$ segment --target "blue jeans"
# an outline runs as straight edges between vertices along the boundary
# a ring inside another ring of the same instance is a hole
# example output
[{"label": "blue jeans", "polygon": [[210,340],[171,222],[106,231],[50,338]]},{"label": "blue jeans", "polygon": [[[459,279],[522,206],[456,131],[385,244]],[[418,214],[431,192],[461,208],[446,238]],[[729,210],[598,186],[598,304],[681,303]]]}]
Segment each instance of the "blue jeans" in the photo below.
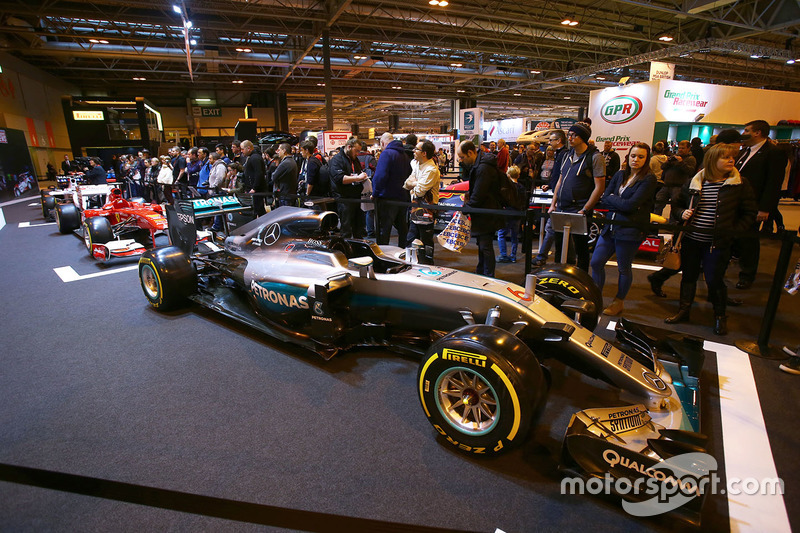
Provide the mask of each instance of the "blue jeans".
[{"label": "blue jeans", "polygon": [[616,253],[619,274],[618,287],[616,299],[624,300],[632,284],[633,279],[632,266],[634,255],[643,241],[616,240],[608,232],[599,236],[591,260],[591,276],[602,292],[605,281],[605,266],[610,257]]},{"label": "blue jeans", "polygon": [[[544,228],[539,230],[546,232],[542,241],[542,245],[538,251],[535,259],[540,260],[546,260],[554,242],[555,234],[550,219],[548,217]],[[556,258],[556,262],[560,261],[560,258]]]},{"label": "blue jeans", "polygon": [[[515,257],[517,253],[519,232],[520,220],[515,218],[509,218],[506,226],[498,231],[498,243],[501,257]],[[510,256],[507,253],[507,246],[506,241],[507,237],[511,243],[511,252]]]}]

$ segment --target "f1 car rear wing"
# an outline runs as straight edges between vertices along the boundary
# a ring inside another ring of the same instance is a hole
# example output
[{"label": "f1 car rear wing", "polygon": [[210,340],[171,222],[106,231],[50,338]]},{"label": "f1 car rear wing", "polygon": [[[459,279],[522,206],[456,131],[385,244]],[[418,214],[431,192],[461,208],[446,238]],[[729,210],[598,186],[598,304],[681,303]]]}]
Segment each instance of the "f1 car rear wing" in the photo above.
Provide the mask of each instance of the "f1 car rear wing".
[{"label": "f1 car rear wing", "polygon": [[230,231],[252,220],[251,207],[243,205],[236,196],[220,196],[207,199],[176,200],[175,206],[166,206],[166,214],[168,222],[168,232],[171,243],[180,248],[188,255],[193,254],[197,239],[197,220],[221,216],[224,234],[229,235]]}]

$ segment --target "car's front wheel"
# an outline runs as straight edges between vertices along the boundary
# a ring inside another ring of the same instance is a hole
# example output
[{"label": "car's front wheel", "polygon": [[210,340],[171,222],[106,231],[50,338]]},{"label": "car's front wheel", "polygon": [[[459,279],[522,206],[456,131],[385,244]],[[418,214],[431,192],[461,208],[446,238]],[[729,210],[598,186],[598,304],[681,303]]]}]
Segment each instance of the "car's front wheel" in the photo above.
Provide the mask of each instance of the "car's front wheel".
[{"label": "car's front wheel", "polygon": [[49,219],[50,212],[55,209],[56,205],[56,199],[52,196],[45,194],[43,194],[41,198],[41,205],[43,218],[46,220]]},{"label": "car's front wheel", "polygon": [[547,390],[544,375],[537,359],[525,343],[507,331],[494,326],[469,324],[441,338],[433,344],[420,364],[418,375],[419,394],[423,410],[436,431],[442,435],[448,443],[464,451],[479,455],[497,455],[524,441],[535,416],[544,404]]},{"label": "car's front wheel", "polygon": [[553,305],[566,314],[571,312],[561,306],[568,300],[583,300],[592,304],[591,310],[583,313],[577,320],[583,327],[592,330],[596,327],[603,308],[603,302],[602,293],[589,274],[573,265],[549,265],[533,273],[537,276],[538,281],[536,289],[536,293],[546,298]]},{"label": "car's front wheel", "polygon": [[77,207],[73,204],[58,204],[55,208],[55,216],[58,229],[62,234],[66,234],[80,227],[80,221],[81,217]]},{"label": "car's front wheel", "polygon": [[169,246],[148,251],[139,260],[139,274],[141,286],[145,296],[153,307],[160,310],[169,310],[180,306],[197,288],[197,277],[195,268],[188,256],[179,247]]},{"label": "car's front wheel", "polygon": [[106,244],[114,238],[110,222],[106,218],[98,216],[87,219],[84,223],[84,241],[90,255],[93,255],[93,244]]}]

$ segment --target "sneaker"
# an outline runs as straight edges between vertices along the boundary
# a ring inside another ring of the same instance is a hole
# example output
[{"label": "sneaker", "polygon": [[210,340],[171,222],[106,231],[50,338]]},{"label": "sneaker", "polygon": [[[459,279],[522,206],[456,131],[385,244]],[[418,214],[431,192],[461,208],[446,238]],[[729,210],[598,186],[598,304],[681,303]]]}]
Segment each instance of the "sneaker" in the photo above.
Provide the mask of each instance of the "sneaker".
[{"label": "sneaker", "polygon": [[785,363],[783,363],[779,366],[780,370],[791,374],[800,375],[800,356],[793,356]]},{"label": "sneaker", "polygon": [[792,357],[796,357],[800,356],[800,353],[793,351],[787,346],[783,346],[783,352],[787,354],[788,356]]},{"label": "sneaker", "polygon": [[512,261],[511,260],[508,256],[504,256],[500,255],[496,260],[496,262],[501,263],[509,263]]},{"label": "sneaker", "polygon": [[515,256],[511,256],[510,258],[510,262],[512,263],[516,263],[516,258]]},{"label": "sneaker", "polygon": [[537,256],[532,261],[532,266],[537,266],[535,267],[543,266],[545,265],[547,260],[546,258]]}]

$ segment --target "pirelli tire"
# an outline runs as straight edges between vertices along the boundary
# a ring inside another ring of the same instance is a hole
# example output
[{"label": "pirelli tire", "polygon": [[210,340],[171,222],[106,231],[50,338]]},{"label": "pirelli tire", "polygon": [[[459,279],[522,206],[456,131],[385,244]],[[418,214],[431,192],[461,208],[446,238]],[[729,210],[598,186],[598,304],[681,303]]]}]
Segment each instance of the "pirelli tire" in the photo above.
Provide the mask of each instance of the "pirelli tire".
[{"label": "pirelli tire", "polygon": [[522,443],[528,435],[531,425],[545,403],[547,386],[541,366],[535,356],[525,343],[504,329],[486,325],[468,325],[454,331],[433,343],[422,360],[418,372],[418,391],[423,411],[434,428],[447,443],[465,452],[485,456],[498,455]]},{"label": "pirelli tire", "polygon": [[[553,305],[560,309],[564,301],[570,299],[579,299],[594,303],[594,311],[590,313],[585,313],[580,316],[579,322],[583,327],[592,330],[596,327],[603,309],[603,302],[602,293],[589,274],[573,265],[553,264],[534,272],[538,280],[536,290],[537,294],[547,297]],[[569,310],[564,312],[569,315]]]},{"label": "pirelli tire", "polygon": [[142,289],[145,296],[152,307],[164,311],[178,308],[184,304],[188,296],[196,292],[197,288],[197,276],[195,268],[189,257],[180,248],[173,246],[168,246],[147,251],[139,260],[139,276]]},{"label": "pirelli tire", "polygon": [[86,219],[83,225],[84,241],[90,256],[93,256],[93,244],[104,244],[114,239],[113,231],[110,223],[105,217],[97,216]]},{"label": "pirelli tire", "polygon": [[63,234],[67,234],[80,227],[81,221],[81,216],[77,208],[74,204],[58,204],[55,208],[55,216],[58,229]]},{"label": "pirelli tire", "polygon": [[44,192],[43,191],[41,198],[41,205],[43,218],[47,221],[50,217],[50,213],[56,208],[56,201],[55,197],[51,196]]}]

